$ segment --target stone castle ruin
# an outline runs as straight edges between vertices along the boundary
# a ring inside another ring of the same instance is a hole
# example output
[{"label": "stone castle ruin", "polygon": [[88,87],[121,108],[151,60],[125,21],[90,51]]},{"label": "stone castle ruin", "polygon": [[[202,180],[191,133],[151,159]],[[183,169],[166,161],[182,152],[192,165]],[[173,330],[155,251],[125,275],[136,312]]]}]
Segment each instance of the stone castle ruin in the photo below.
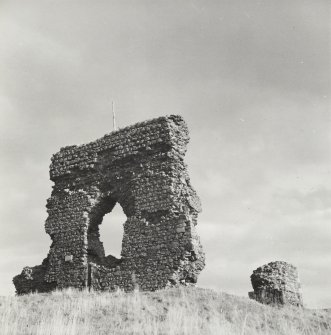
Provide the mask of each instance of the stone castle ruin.
[{"label": "stone castle ruin", "polygon": [[264,304],[277,305],[292,305],[302,307],[303,305],[300,282],[299,283],[297,268],[287,262],[277,261],[266,264],[254,270],[251,276],[251,281],[254,291],[249,293],[249,297]]},{"label": "stone castle ruin", "polygon": [[[51,196],[47,202],[48,217],[44,228],[53,240],[48,254],[40,266],[26,267],[13,280],[17,293],[22,294],[35,291],[44,292],[67,287],[82,288],[88,287],[97,290],[113,290],[118,288],[129,291],[137,287],[142,290],[154,290],[171,286],[195,284],[200,271],[205,267],[204,254],[196,231],[197,217],[201,209],[200,201],[191,184],[184,158],[189,138],[188,129],[181,116],[171,115],[136,124],[111,133],[91,143],[64,147],[57,153],[53,155],[50,170],[50,178],[54,183]],[[103,244],[100,240],[99,227],[105,214],[111,212],[116,203],[120,204],[127,218],[124,227],[121,255],[120,259],[105,255]]]}]

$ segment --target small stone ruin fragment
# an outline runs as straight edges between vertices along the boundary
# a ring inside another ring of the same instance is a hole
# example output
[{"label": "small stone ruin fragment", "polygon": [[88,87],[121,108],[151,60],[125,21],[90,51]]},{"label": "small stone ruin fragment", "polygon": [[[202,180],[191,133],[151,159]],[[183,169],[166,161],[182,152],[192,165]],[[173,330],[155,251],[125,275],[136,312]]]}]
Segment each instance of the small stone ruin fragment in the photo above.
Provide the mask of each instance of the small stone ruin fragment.
[{"label": "small stone ruin fragment", "polygon": [[249,297],[250,298],[264,304],[277,305],[292,305],[302,307],[303,305],[300,282],[299,283],[297,268],[290,264],[282,261],[274,261],[276,262],[271,262],[256,269],[251,276],[251,281],[254,291],[248,293]]}]

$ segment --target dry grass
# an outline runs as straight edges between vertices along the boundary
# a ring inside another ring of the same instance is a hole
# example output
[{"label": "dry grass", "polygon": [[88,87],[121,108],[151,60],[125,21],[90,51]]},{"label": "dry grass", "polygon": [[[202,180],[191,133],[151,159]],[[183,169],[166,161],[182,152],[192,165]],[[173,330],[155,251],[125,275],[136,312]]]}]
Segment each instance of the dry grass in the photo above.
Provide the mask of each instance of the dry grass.
[{"label": "dry grass", "polygon": [[331,311],[315,311],[292,308],[284,308],[280,309],[264,306],[248,299],[215,292],[211,290],[189,288],[191,289],[172,289],[149,293],[136,292],[126,293],[119,291],[114,293],[77,291],[73,290],[57,291],[50,294],[34,294],[16,297],[0,297],[0,334],[62,335],[73,334],[85,335],[112,334],[181,334],[185,335],[220,334],[306,334],[331,334]]}]

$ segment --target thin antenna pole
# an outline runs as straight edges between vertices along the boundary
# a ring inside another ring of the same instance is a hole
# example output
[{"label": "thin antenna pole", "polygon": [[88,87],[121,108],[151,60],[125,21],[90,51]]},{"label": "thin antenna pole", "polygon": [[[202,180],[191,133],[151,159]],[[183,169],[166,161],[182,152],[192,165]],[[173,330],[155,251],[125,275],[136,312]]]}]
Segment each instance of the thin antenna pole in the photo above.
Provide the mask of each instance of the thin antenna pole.
[{"label": "thin antenna pole", "polygon": [[113,130],[116,131],[117,129],[116,121],[116,117],[115,110],[114,101],[112,101],[112,106],[113,122]]}]

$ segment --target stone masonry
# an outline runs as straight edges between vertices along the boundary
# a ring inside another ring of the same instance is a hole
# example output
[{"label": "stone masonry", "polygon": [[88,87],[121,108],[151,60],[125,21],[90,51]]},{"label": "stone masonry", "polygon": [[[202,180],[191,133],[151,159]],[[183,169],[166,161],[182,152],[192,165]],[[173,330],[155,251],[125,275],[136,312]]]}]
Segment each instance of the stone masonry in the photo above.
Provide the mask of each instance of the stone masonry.
[{"label": "stone masonry", "polygon": [[[64,147],[57,153],[53,155],[50,170],[50,178],[54,183],[52,194],[47,203],[48,217],[45,224],[45,229],[52,241],[48,255],[40,266],[26,267],[13,280],[18,295],[34,291],[44,292],[68,287],[81,288],[89,287],[98,290],[113,290],[118,288],[129,291],[137,287],[142,290],[154,290],[176,285],[194,285],[200,272],[204,267],[204,254],[196,231],[197,217],[201,209],[200,200],[191,185],[184,158],[189,138],[188,129],[181,116],[171,115],[136,124],[110,133],[91,143]],[[103,244],[100,240],[99,227],[105,214],[111,212],[116,203],[120,204],[127,217],[124,227],[121,255],[120,259],[105,255]]]},{"label": "stone masonry", "polygon": [[296,267],[288,263],[281,261],[275,261],[254,270],[251,276],[251,281],[254,291],[249,293],[249,297],[264,304],[279,305],[288,305],[303,306],[300,283],[298,277],[298,273]]}]

